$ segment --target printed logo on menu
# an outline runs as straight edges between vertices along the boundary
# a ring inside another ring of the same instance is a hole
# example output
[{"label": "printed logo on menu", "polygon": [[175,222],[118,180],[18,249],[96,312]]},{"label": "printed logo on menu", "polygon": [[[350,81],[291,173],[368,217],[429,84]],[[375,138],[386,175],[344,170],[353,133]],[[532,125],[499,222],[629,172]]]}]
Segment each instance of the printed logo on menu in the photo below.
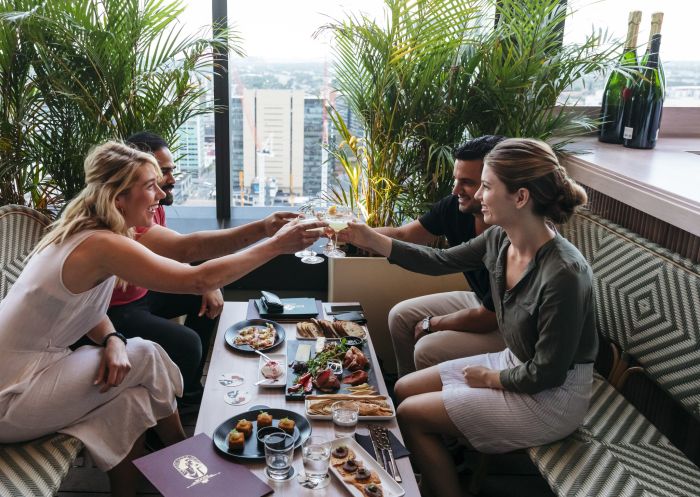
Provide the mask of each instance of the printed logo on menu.
[{"label": "printed logo on menu", "polygon": [[186,488],[190,488],[198,484],[205,484],[221,473],[217,473],[209,475],[207,466],[195,456],[191,455],[186,455],[177,458],[173,462],[173,466],[182,476],[188,480],[192,480],[192,483]]}]

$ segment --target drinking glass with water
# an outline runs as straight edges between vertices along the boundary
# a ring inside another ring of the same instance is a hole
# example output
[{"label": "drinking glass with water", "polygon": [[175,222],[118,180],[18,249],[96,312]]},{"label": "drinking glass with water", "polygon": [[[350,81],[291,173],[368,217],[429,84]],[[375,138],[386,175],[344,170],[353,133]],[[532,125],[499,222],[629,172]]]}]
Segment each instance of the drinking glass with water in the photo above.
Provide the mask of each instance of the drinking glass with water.
[{"label": "drinking glass with water", "polygon": [[311,436],[306,440],[302,446],[302,455],[304,470],[307,478],[300,483],[309,488],[322,488],[328,485],[329,481],[328,472],[331,450],[331,446],[330,441],[318,436]]},{"label": "drinking glass with water", "polygon": [[294,448],[294,437],[286,433],[273,433],[264,438],[264,443],[266,463],[266,473],[269,478],[276,480],[283,480],[290,477],[290,471],[292,464]]},{"label": "drinking glass with water", "polygon": [[335,436],[336,438],[347,437],[353,437],[355,432],[356,426],[358,421],[359,409],[359,404],[353,401],[337,401],[331,407]]}]

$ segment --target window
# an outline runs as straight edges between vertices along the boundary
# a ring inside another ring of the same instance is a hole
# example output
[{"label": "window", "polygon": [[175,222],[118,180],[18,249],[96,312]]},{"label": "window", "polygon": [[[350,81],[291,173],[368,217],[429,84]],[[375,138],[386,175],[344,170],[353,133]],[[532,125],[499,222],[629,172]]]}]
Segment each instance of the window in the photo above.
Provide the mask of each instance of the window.
[{"label": "window", "polygon": [[[661,32],[662,37],[660,57],[665,71],[667,92],[664,106],[693,107],[700,106],[700,52],[696,49],[700,41],[700,33],[695,25],[696,18],[693,3],[681,0],[667,0],[663,2],[656,0],[608,0],[596,2],[589,0],[569,0],[569,6],[574,9],[574,15],[567,20],[565,28],[565,42],[580,42],[593,28],[607,30],[614,36],[624,41],[627,31],[628,13],[633,10],[641,10],[643,13],[638,36],[638,56],[644,52],[649,35],[651,18],[652,13],[662,11],[664,16]],[[578,99],[578,105],[599,106],[602,100],[602,95],[607,75],[587,82],[572,91],[571,97]]]},{"label": "window", "polygon": [[[216,201],[216,189],[214,150],[214,116],[211,112],[190,118],[179,130],[177,142],[174,147],[173,153],[177,167],[175,187],[173,191],[174,205],[183,206],[214,206]],[[206,36],[211,36],[211,27],[212,19],[211,2],[205,1],[189,0],[184,3],[186,9],[181,18],[184,25],[183,31],[185,35],[206,33]],[[201,99],[201,103],[208,103],[209,106],[213,105],[213,82],[211,78],[203,77],[199,79],[199,85],[207,90]]]},{"label": "window", "polygon": [[334,164],[328,160],[326,145],[333,140],[333,130],[326,113],[327,105],[340,106],[331,91],[333,73],[327,35],[313,36],[319,27],[350,12],[377,15],[383,11],[383,0],[365,0],[342,3],[336,0],[312,0],[301,2],[228,0],[228,23],[242,36],[247,57],[242,59],[232,56],[229,61],[230,87],[230,144],[232,192],[232,205],[236,207],[258,205],[298,205],[327,188],[336,174]]}]

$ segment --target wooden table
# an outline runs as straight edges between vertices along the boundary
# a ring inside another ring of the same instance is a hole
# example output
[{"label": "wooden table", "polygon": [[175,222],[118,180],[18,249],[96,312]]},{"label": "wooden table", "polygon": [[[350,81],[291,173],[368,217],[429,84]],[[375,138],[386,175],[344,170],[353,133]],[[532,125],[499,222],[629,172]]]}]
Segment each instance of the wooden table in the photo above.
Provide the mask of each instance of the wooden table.
[{"label": "wooden table", "polygon": [[[241,302],[226,302],[221,315],[210,362],[204,393],[194,434],[204,433],[211,437],[218,426],[229,418],[247,410],[253,405],[264,405],[274,408],[283,408],[304,415],[304,403],[299,401],[286,401],[283,388],[272,388],[258,387],[253,384],[257,381],[259,356],[255,355],[250,356],[235,352],[226,345],[224,338],[225,330],[233,324],[246,319],[247,303]],[[272,487],[276,496],[303,496],[316,497],[328,495],[350,495],[343,485],[332,475],[330,486],[320,490],[312,490],[302,487],[295,479],[284,482],[275,482],[268,479],[264,473],[265,461],[257,461],[245,464],[253,473]],[[239,406],[230,406],[224,402],[224,396],[229,389],[219,384],[218,378],[222,373],[237,372],[245,377],[245,384],[237,388],[249,390],[254,397],[249,403]],[[403,481],[402,485],[408,497],[416,497],[420,495],[408,457],[396,460]],[[332,421],[310,420],[314,435],[319,435],[330,439],[334,437]],[[396,419],[381,422],[402,440]],[[296,450],[293,465],[298,473],[303,471],[301,451]],[[370,339],[367,340],[372,354],[371,365],[378,373],[380,369]],[[295,324],[283,323],[288,338],[295,338]],[[380,394],[387,394],[387,390],[381,374],[377,374]],[[365,422],[359,421],[358,432],[366,432]],[[284,352],[286,343],[272,352]]]}]

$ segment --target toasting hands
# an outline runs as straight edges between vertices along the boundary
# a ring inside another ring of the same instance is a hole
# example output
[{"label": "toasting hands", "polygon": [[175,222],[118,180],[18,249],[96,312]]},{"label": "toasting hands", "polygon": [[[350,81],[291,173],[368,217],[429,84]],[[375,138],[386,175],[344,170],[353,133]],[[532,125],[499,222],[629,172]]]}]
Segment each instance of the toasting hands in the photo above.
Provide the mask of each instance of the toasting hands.
[{"label": "toasting hands", "polygon": [[320,237],[321,232],[314,229],[328,227],[327,223],[320,221],[301,223],[295,220],[287,223],[271,238],[281,253],[294,253],[304,249],[313,244]]},{"label": "toasting hands", "polygon": [[276,212],[269,215],[263,219],[263,224],[266,236],[270,237],[274,235],[285,225],[292,220],[296,219],[299,213],[283,211]]}]

